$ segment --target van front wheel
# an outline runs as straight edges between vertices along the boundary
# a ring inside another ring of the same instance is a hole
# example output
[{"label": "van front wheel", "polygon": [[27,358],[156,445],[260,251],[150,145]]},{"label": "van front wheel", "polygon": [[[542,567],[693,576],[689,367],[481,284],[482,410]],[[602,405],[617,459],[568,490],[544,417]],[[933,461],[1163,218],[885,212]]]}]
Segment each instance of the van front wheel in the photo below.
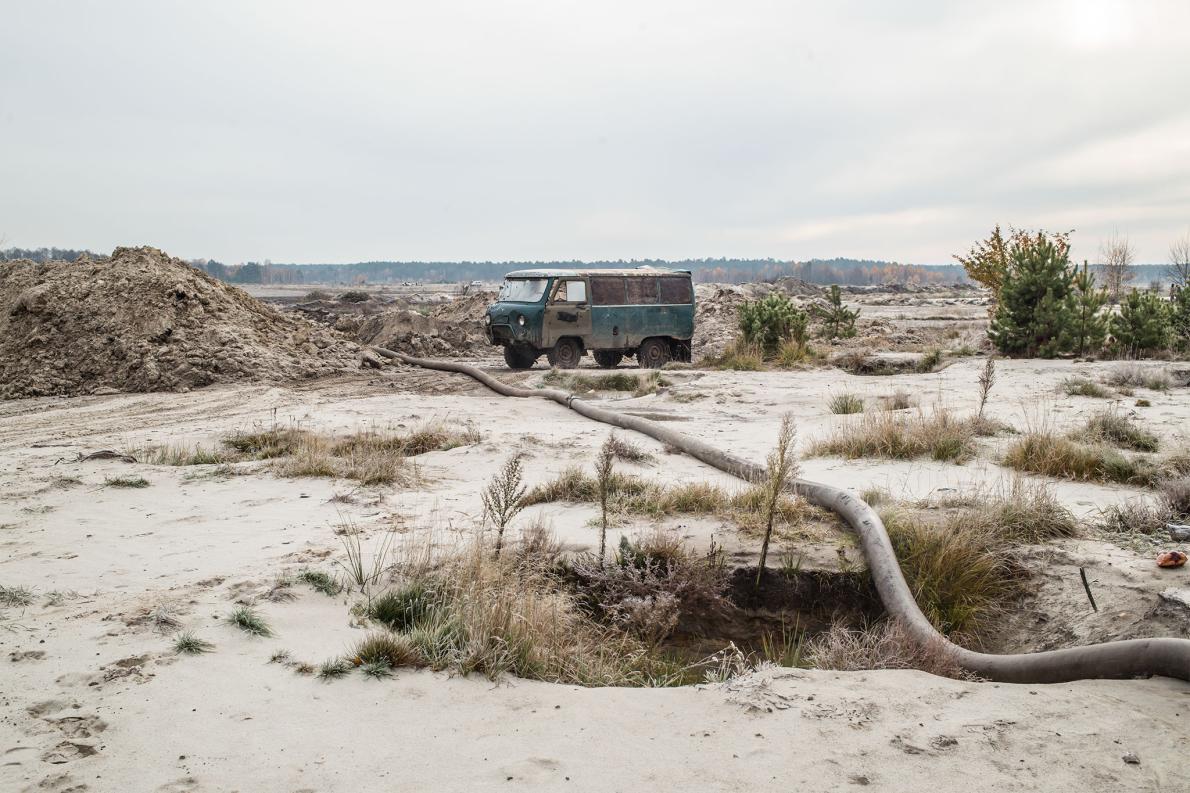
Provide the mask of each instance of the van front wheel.
[{"label": "van front wheel", "polygon": [[582,354],[582,350],[577,340],[570,338],[564,338],[557,341],[555,345],[547,355],[549,362],[558,368],[567,369],[576,368],[579,364]]},{"label": "van front wheel", "polygon": [[619,351],[609,350],[599,350],[593,352],[594,359],[600,367],[609,369],[614,368],[623,360],[623,353]]},{"label": "van front wheel", "polygon": [[508,345],[503,348],[503,353],[504,359],[509,368],[516,370],[522,370],[531,368],[537,360],[538,353],[530,348],[520,346]]},{"label": "van front wheel", "polygon": [[660,338],[651,338],[645,340],[641,345],[637,353],[637,357],[640,368],[659,369],[669,362],[671,356],[669,343],[665,340]]}]

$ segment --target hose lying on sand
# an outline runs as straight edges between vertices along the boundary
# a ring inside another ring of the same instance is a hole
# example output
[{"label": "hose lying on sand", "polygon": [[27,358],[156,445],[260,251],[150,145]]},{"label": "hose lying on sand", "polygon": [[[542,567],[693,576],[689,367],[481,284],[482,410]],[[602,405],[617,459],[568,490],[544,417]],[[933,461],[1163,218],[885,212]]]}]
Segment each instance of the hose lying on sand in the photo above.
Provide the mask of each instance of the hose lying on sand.
[{"label": "hose lying on sand", "polygon": [[[1158,675],[1190,681],[1190,640],[1170,638],[1134,639],[1037,653],[1000,655],[975,652],[951,643],[934,628],[919,608],[905,580],[885,528],[877,513],[865,502],[843,489],[801,479],[794,480],[795,491],[812,503],[837,513],[856,532],[878,593],[888,614],[902,622],[916,642],[944,647],[965,670],[994,681],[1021,683],[1054,683],[1082,679],[1144,677]],[[760,481],[765,469],[653,421],[604,409],[557,389],[529,389],[508,385],[475,367],[457,363],[418,358],[381,348],[372,348],[384,357],[425,368],[468,375],[501,395],[516,397],[541,397],[550,399],[594,420],[641,433],[669,445],[717,469],[749,481]]]}]

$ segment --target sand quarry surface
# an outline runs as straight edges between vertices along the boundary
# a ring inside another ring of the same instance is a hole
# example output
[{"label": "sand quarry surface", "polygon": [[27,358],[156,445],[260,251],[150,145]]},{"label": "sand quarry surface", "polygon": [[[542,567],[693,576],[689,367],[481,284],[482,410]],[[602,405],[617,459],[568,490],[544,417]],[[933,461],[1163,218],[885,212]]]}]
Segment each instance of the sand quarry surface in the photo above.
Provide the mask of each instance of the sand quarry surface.
[{"label": "sand quarry surface", "polygon": [[[298,586],[293,600],[274,602],[265,597],[277,578],[309,566],[330,570],[344,550],[335,528],[351,522],[363,532],[365,547],[388,531],[447,549],[467,543],[481,522],[480,489],[513,448],[524,452],[528,483],[543,482],[575,462],[589,466],[609,430],[550,402],[504,399],[459,376],[388,367],[288,384],[232,381],[184,392],[97,394],[0,401],[0,584],[33,589],[34,603],[0,610],[0,791],[111,791],[840,790],[1190,790],[1187,764],[1190,683],[1165,679],[1014,685],[949,680],[918,672],[773,668],[724,683],[661,689],[595,688],[407,670],[381,682],[354,675],[327,684],[268,662],[278,649],[314,663],[342,653],[362,635],[345,596],[331,598]],[[672,384],[651,396],[597,395],[609,407],[679,424],[684,431],[758,461],[767,453],[783,412],[795,413],[802,447],[853,417],[830,415],[825,397],[846,389],[874,400],[900,387],[913,393],[923,408],[974,409],[980,357],[965,357],[935,373],[863,378],[834,368],[759,373],[682,370],[665,373]],[[1093,535],[1030,549],[1035,588],[1005,629],[1000,649],[1019,651],[1127,636],[1190,635],[1190,612],[1160,594],[1190,591],[1190,571],[1157,569],[1151,547],[1124,547]],[[344,479],[284,479],[251,462],[245,475],[220,475],[213,466],[172,467],[110,460],[76,461],[80,453],[174,443],[215,448],[227,434],[282,422],[323,430],[398,429],[434,421],[473,427],[482,441],[417,457],[416,486],[359,488]],[[1007,482],[1009,474],[994,462],[1006,438],[989,438],[968,464],[807,458],[802,476],[862,491],[876,485],[906,500]],[[1113,364],[1006,360],[989,412],[1017,428],[1039,421],[1070,427],[1104,401],[1059,395],[1056,384],[1075,373],[1098,378]],[[950,323],[977,336],[982,306],[928,303],[870,305],[864,316],[902,334]],[[1140,393],[1152,406],[1126,409],[1164,438],[1183,440],[1190,423],[1188,389]],[[720,542],[736,564],[754,564],[758,542],[713,519],[665,519],[697,548]],[[516,526],[541,513],[571,550],[593,547],[593,506],[555,503],[526,510]],[[627,469],[666,482],[709,480],[734,485],[728,477],[640,437],[657,461]],[[1134,487],[1056,483],[1061,501],[1088,521],[1101,507],[1147,495]],[[844,534],[781,538],[812,566],[859,555]],[[217,648],[204,656],[178,656],[152,616],[163,607]],[[272,638],[250,638],[221,620],[236,603],[254,603],[276,630]],[[486,353],[472,359],[510,382],[540,383],[544,369],[513,374]],[[1101,611],[1090,611],[1077,576],[1081,565],[1093,579]],[[143,476],[151,485],[138,490],[104,487],[115,476]],[[628,536],[650,528],[641,518],[615,528]]]}]

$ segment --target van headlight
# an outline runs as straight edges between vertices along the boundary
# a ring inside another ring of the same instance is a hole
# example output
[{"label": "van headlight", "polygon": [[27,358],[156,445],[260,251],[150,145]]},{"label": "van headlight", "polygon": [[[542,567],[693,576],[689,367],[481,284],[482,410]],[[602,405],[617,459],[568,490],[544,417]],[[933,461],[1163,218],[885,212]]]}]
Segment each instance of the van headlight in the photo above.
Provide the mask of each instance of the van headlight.
[{"label": "van headlight", "polygon": [[523,327],[526,323],[526,319],[524,315],[519,315],[517,321],[519,325]]},{"label": "van headlight", "polygon": [[492,319],[490,314],[485,314],[485,324],[490,326],[492,323]]}]

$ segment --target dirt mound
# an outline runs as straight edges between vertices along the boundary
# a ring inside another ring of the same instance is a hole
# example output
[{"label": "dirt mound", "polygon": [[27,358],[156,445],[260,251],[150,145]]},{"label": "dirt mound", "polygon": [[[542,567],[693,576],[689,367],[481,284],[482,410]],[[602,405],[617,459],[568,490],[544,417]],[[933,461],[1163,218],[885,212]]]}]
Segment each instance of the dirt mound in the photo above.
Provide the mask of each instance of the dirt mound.
[{"label": "dirt mound", "polygon": [[421,310],[426,313],[407,309],[389,310],[362,320],[355,329],[356,338],[361,342],[420,356],[474,356],[489,353],[493,350],[484,338],[482,321],[486,308],[497,298],[494,292],[476,292]]},{"label": "dirt mound", "polygon": [[361,348],[303,319],[283,313],[155,248],[117,248],[109,259],[38,263],[26,260],[0,264],[0,398],[134,391],[181,390],[228,381],[280,381],[308,378],[359,368]]}]

